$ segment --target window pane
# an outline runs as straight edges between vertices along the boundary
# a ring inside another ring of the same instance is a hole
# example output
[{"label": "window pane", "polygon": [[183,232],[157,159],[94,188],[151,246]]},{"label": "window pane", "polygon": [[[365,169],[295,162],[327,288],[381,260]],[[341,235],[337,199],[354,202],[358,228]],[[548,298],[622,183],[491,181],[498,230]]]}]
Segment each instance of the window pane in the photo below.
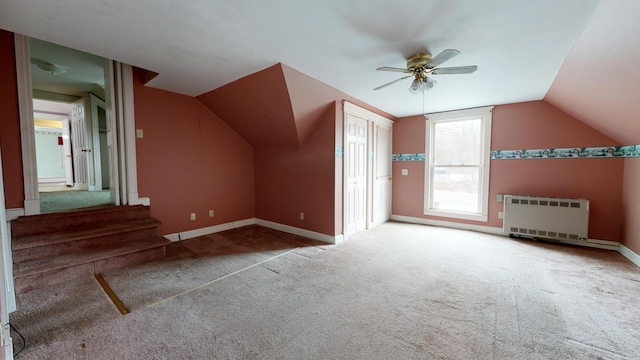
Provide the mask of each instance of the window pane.
[{"label": "window pane", "polygon": [[435,167],[434,171],[433,194],[432,209],[437,210],[454,211],[474,213],[479,211],[478,197],[479,183],[479,167]]},{"label": "window pane", "polygon": [[481,119],[466,120],[441,122],[435,123],[434,143],[435,147],[434,158],[434,165],[480,165],[481,154]]}]

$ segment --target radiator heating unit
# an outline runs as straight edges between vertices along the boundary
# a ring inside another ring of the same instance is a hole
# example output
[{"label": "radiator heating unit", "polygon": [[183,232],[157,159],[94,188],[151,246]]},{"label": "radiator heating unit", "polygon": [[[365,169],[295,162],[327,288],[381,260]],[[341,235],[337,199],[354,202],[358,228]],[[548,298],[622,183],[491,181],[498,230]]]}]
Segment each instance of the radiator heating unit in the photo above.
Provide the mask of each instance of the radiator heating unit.
[{"label": "radiator heating unit", "polygon": [[585,199],[555,198],[511,195],[504,195],[504,230],[507,235],[571,242],[576,241],[588,241],[589,201]]}]

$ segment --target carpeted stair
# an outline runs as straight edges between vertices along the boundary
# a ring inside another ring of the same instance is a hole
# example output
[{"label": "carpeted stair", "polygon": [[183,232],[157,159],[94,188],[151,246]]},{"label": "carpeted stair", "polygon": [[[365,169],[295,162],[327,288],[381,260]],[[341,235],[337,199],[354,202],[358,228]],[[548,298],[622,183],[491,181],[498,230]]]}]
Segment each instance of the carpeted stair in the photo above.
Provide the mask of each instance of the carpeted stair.
[{"label": "carpeted stair", "polygon": [[11,222],[12,246],[15,288],[17,295],[43,286],[58,284],[73,278],[94,274],[107,270],[164,256],[165,248],[169,241],[157,235],[158,220],[151,218],[149,206],[137,205],[133,206],[112,206],[20,217]]}]

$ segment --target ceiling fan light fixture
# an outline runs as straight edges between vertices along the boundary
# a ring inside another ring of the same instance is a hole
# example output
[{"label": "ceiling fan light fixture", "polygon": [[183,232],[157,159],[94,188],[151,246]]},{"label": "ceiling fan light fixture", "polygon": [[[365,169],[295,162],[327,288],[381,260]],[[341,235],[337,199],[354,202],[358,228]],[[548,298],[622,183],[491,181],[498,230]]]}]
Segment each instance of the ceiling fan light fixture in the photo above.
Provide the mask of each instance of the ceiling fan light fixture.
[{"label": "ceiling fan light fixture", "polygon": [[423,92],[424,92],[423,81],[422,83],[418,78],[414,79],[409,88],[409,92],[412,94],[419,94]]},{"label": "ceiling fan light fixture", "polygon": [[44,71],[55,75],[60,74],[66,73],[67,69],[64,67],[57,65],[49,63],[43,62],[41,62],[37,64],[38,68],[39,68]]},{"label": "ceiling fan light fixture", "polygon": [[425,93],[423,92],[428,91],[430,90],[434,87],[435,83],[435,81],[429,78],[425,78],[424,80],[419,78],[415,78],[417,79],[414,79],[410,87],[409,88],[410,93],[415,95],[416,94]]}]

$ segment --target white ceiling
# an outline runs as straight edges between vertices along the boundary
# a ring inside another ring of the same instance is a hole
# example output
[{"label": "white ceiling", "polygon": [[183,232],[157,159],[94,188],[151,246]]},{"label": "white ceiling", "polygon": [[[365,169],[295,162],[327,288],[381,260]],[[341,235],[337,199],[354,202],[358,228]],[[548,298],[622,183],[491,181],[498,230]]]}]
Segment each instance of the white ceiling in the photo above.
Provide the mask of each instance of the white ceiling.
[{"label": "white ceiling", "polygon": [[549,102],[624,145],[640,144],[640,71],[637,66],[640,62],[640,0],[608,0],[596,8],[591,20],[567,58],[545,99]]},{"label": "white ceiling", "polygon": [[121,61],[160,73],[147,85],[194,96],[214,89],[279,62],[287,65],[369,104],[398,117],[418,114],[423,111],[422,97],[408,94],[410,79],[374,92],[372,88],[403,76],[399,73],[375,71],[380,66],[404,67],[407,57],[415,53],[428,51],[435,55],[447,48],[459,49],[461,54],[441,66],[479,65],[478,72],[468,75],[439,75],[435,89],[426,94],[425,112],[431,112],[543,99],[598,4],[598,0],[397,0],[372,0],[262,1],[219,1],[122,0],[100,1],[72,0],[41,1],[37,0],[3,0],[0,6],[0,28]]},{"label": "white ceiling", "polygon": [[[30,38],[31,72],[33,89],[61,94],[81,96],[91,91],[102,98],[104,92],[104,85],[105,81],[104,74],[105,58],[37,39]],[[62,67],[67,71],[60,74],[53,74],[39,68],[40,63],[54,64]]]}]

